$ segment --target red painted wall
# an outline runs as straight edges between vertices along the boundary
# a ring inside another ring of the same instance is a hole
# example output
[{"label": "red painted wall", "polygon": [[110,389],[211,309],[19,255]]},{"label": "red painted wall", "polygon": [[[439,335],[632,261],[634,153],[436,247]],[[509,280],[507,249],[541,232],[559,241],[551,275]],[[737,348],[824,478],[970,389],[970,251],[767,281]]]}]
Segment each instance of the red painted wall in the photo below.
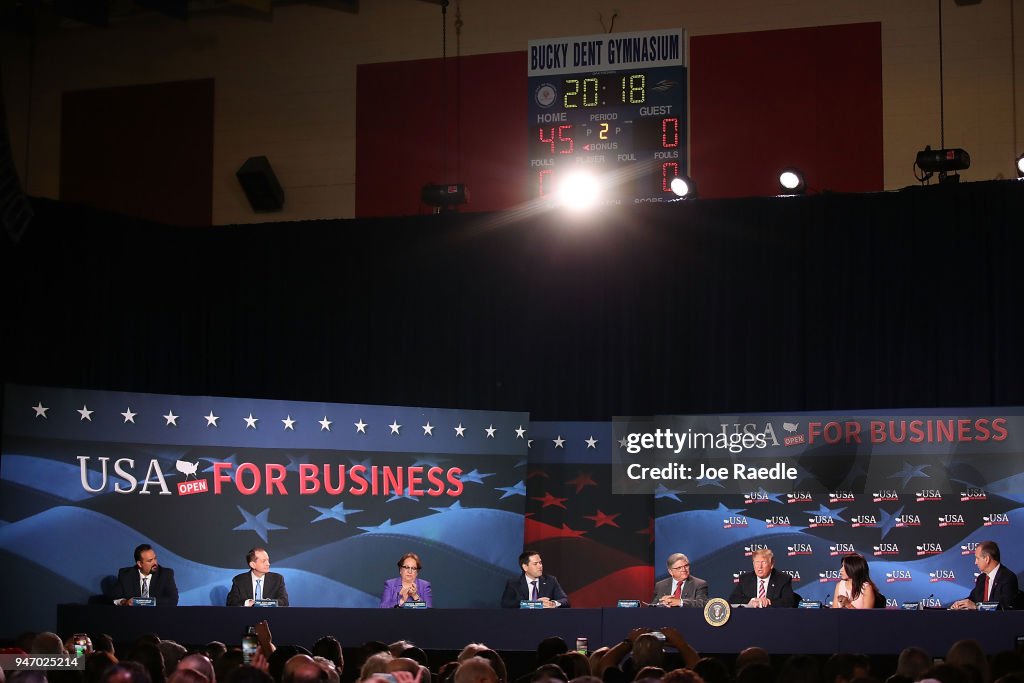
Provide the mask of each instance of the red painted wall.
[{"label": "red painted wall", "polygon": [[[797,165],[806,173],[810,191],[862,192],[883,190],[881,47],[881,24],[871,23],[695,37],[690,40],[690,170],[702,198],[777,194],[776,173],[784,166]],[[472,198],[462,211],[509,210],[527,201],[526,52],[515,52],[468,57],[360,65],[357,71],[356,217],[430,213],[419,201],[421,187],[428,182],[466,182]]]}]

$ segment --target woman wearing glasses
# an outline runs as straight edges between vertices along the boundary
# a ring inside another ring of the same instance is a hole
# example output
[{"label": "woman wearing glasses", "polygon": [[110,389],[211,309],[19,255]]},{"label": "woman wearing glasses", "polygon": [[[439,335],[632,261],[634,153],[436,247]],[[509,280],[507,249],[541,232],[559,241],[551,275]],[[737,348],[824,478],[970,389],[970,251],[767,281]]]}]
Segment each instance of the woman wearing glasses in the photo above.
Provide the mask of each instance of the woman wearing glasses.
[{"label": "woman wearing glasses", "polygon": [[382,608],[390,608],[401,607],[409,601],[425,603],[426,607],[432,607],[431,587],[429,582],[418,578],[421,565],[418,555],[410,552],[403,555],[398,561],[399,577],[386,580],[380,606]]}]

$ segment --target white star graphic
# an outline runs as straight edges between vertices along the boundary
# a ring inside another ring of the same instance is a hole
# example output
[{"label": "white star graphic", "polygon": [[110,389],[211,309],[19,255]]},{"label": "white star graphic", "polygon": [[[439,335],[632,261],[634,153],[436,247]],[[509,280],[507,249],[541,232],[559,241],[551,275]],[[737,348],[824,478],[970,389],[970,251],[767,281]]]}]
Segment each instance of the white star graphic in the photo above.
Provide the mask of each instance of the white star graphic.
[{"label": "white star graphic", "polygon": [[207,416],[204,416],[207,422],[207,427],[218,427],[217,421],[220,417],[213,414],[212,408],[210,412]]},{"label": "white star graphic", "polygon": [[32,407],[35,412],[35,417],[43,417],[44,419],[48,419],[46,413],[49,408],[43,406],[41,402],[38,402],[36,406]]},{"label": "white star graphic", "polygon": [[325,414],[324,419],[318,422],[321,426],[321,431],[331,431],[330,425],[331,427],[332,422],[328,420],[327,416]]},{"label": "white star graphic", "polygon": [[518,439],[524,439],[525,437],[525,431],[527,430],[520,425],[519,427],[515,429],[516,437]]},{"label": "white star graphic", "polygon": [[595,439],[591,436],[585,440],[588,449],[592,448],[595,449],[598,442],[599,441]]},{"label": "white star graphic", "polygon": [[464,438],[464,432],[466,428],[462,426],[461,421],[458,426],[454,428],[457,438]]},{"label": "white star graphic", "polygon": [[395,435],[399,434],[399,431],[402,425],[398,424],[396,419],[392,421],[394,422],[387,426],[389,426],[391,430],[391,435]]},{"label": "white star graphic", "polygon": [[363,422],[360,417],[359,422],[353,423],[356,428],[357,433],[361,433],[366,434],[366,430],[367,424]]},{"label": "white star graphic", "polygon": [[496,430],[491,423],[488,427],[483,430],[486,432],[486,438],[494,438]]},{"label": "white star graphic", "polygon": [[291,418],[289,413],[286,418],[281,420],[284,426],[284,430],[290,430],[294,431],[294,426],[293,426],[296,421]]},{"label": "white star graphic", "polygon": [[88,409],[86,404],[84,404],[82,409],[77,410],[81,416],[80,421],[86,420],[91,421],[91,416],[94,411]]},{"label": "white star graphic", "polygon": [[174,415],[173,411],[169,411],[169,413],[163,416],[166,421],[165,426],[177,426],[176,421],[179,416]]},{"label": "white star graphic", "polygon": [[627,437],[623,436],[619,441],[620,448],[624,448],[626,447]]},{"label": "white star graphic", "polygon": [[138,414],[131,411],[130,405],[129,405],[125,412],[120,413],[124,418],[124,423],[130,422],[134,424],[134,417]]},{"label": "white star graphic", "polygon": [[246,429],[250,429],[250,428],[255,430],[257,428],[256,424],[259,420],[259,418],[255,418],[251,413],[247,417],[243,419],[246,424]]},{"label": "white star graphic", "polygon": [[565,438],[564,440],[559,434],[553,441],[555,448],[564,448]]},{"label": "white star graphic", "polygon": [[435,427],[428,422],[424,425],[421,425],[425,436],[433,436],[432,431]]}]

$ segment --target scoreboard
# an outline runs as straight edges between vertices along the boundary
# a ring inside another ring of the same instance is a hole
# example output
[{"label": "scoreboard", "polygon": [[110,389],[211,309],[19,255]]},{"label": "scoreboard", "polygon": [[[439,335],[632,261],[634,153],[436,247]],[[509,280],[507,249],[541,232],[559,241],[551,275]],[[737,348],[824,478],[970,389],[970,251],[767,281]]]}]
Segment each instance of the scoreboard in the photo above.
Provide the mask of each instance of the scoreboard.
[{"label": "scoreboard", "polygon": [[528,56],[528,173],[529,197],[536,198],[554,194],[560,182],[578,171],[594,175],[601,187],[602,204],[620,204],[663,201],[674,197],[669,186],[674,177],[687,174],[687,74],[685,56],[685,33],[680,29],[594,35],[530,41]]}]

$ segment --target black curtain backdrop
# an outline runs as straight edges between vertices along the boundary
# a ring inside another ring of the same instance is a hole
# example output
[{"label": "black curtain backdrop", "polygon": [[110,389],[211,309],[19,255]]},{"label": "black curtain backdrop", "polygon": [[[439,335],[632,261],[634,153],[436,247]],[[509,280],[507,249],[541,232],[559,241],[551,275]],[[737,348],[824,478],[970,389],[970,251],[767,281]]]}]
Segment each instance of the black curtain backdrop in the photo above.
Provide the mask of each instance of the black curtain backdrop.
[{"label": "black curtain backdrop", "polygon": [[530,411],[534,419],[605,420],[614,415],[836,409],[1018,405],[1024,403],[1024,268],[1024,182],[1002,181],[916,188],[891,193],[702,201],[623,208],[571,219],[560,213],[455,214],[389,219],[339,220],[184,229],[157,225],[50,201],[35,200],[35,218],[19,244],[2,243],[4,378],[7,382],[164,393]]}]

